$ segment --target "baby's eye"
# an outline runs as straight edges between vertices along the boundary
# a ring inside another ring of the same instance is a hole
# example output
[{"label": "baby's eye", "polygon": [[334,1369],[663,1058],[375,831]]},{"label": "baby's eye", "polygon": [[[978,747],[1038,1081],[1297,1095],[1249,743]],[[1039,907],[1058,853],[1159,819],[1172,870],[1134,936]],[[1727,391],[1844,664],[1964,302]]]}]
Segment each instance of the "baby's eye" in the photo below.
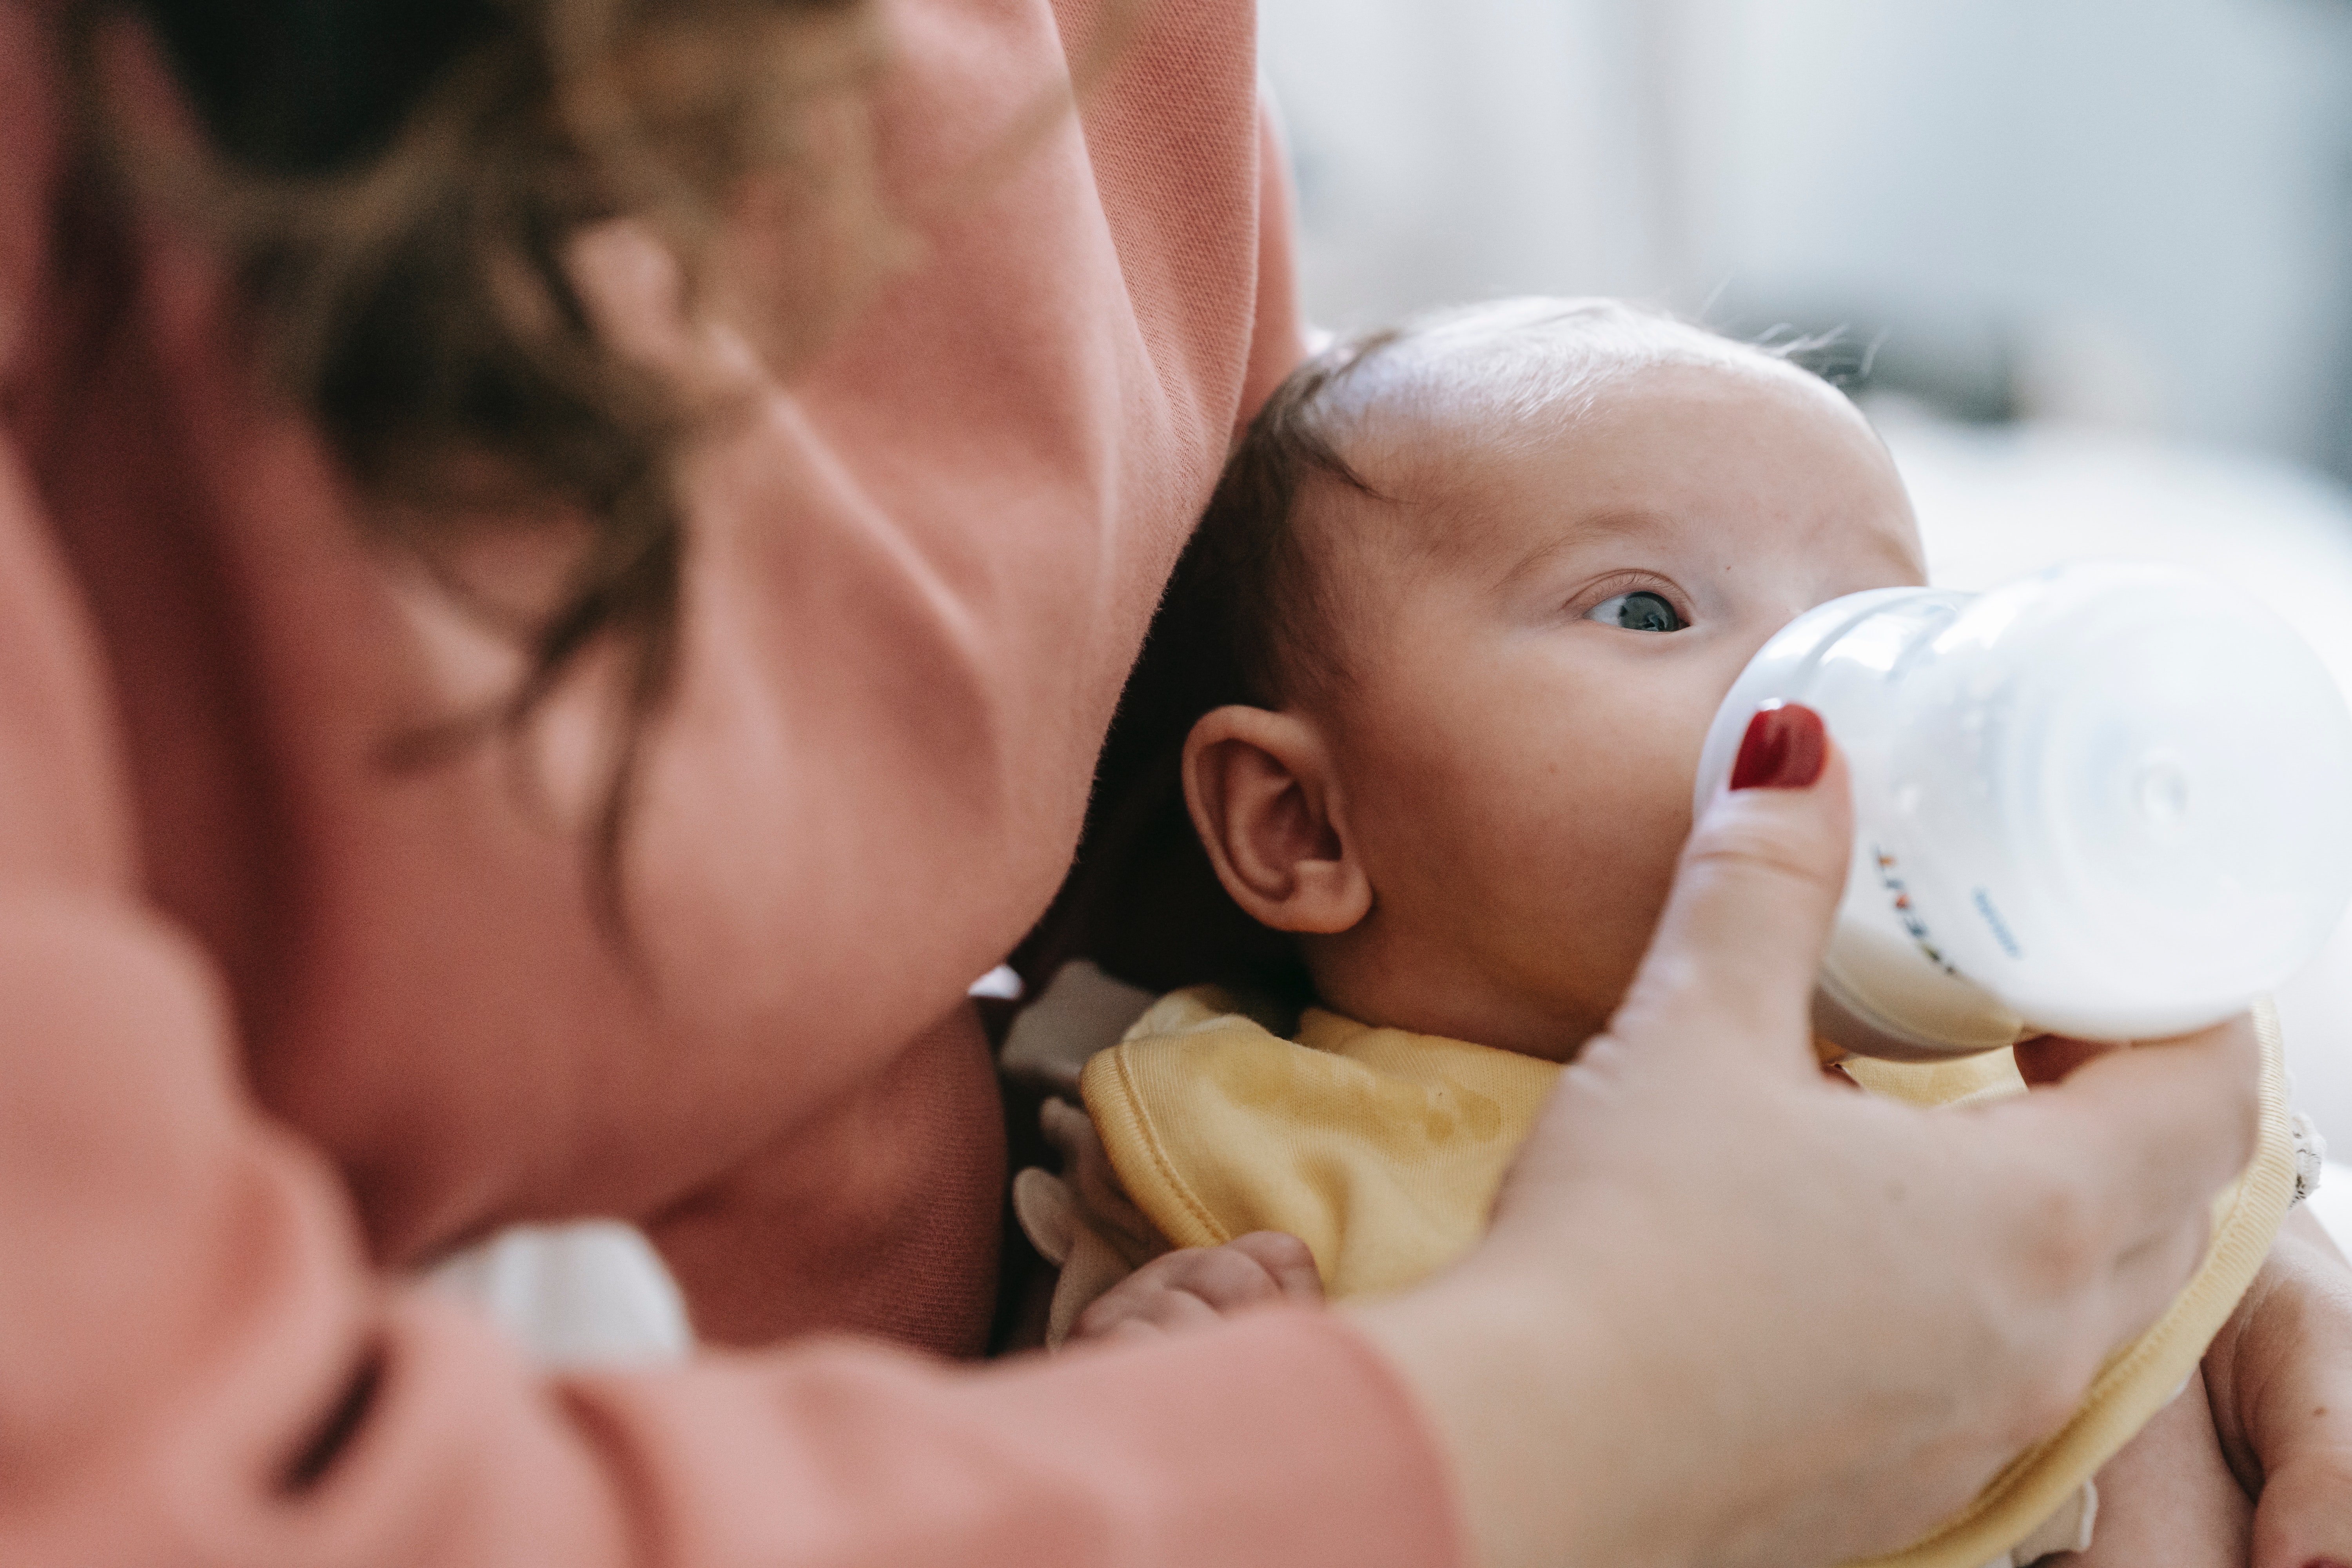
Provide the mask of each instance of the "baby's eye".
[{"label": "baby's eye", "polygon": [[1590,609],[1583,617],[1626,629],[1649,632],[1672,632],[1685,628],[1685,623],[1669,602],[1660,595],[1646,591],[1636,591],[1612,596]]}]

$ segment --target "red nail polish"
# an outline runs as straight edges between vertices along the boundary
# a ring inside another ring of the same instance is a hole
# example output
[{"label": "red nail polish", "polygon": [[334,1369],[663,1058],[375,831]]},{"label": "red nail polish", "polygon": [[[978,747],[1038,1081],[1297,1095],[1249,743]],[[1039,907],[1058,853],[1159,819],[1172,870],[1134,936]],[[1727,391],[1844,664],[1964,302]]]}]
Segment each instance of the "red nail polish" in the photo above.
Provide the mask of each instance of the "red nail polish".
[{"label": "red nail polish", "polygon": [[1729,786],[1733,791],[1754,787],[1804,789],[1817,782],[1828,756],[1825,728],[1819,714],[1806,706],[1773,700],[1761,704],[1746,729],[1730,776]]}]

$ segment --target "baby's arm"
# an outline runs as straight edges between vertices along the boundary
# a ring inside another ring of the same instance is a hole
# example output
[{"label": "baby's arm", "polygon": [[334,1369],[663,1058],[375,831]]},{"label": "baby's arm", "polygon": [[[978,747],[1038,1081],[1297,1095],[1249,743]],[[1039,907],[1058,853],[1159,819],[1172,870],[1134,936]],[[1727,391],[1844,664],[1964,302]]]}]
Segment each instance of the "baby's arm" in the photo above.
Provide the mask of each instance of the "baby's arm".
[{"label": "baby's arm", "polygon": [[[2352,1268],[2305,1208],[2291,1214],[2255,1282],[2208,1352],[2199,1379],[2100,1474],[2101,1507],[2089,1563],[2253,1563],[2256,1568],[2300,1568],[2352,1561]],[[2181,1556],[2170,1544],[2175,1538],[2201,1541],[2217,1527],[2235,1544],[2223,1555]],[[2234,1483],[2225,1489],[2215,1484],[2217,1464]],[[2247,1506],[2246,1489],[2259,1490],[2259,1508]],[[2199,1500],[2192,1514],[2174,1498]]]},{"label": "baby's arm", "polygon": [[2259,1492],[2253,1535],[2255,1568],[2292,1568],[2352,1563],[2352,1267],[2305,1206],[2292,1211],[2254,1283],[2206,1354],[2204,1370],[2226,1456],[2245,1484]]},{"label": "baby's arm", "polygon": [[2242,1568],[2248,1563],[2253,1506],[2223,1458],[2202,1372],[2097,1474],[2098,1508],[2089,1550],[2048,1560],[2073,1568]]}]

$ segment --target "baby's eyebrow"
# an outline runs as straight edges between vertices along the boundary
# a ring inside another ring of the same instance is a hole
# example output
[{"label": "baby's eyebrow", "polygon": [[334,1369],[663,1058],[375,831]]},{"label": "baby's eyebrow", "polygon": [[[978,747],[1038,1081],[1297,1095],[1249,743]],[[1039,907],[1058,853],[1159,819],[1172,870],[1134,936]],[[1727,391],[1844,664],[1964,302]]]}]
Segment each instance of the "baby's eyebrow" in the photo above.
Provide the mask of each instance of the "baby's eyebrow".
[{"label": "baby's eyebrow", "polygon": [[1644,508],[1613,508],[1574,517],[1554,535],[1524,552],[1498,581],[1498,587],[1507,591],[1550,566],[1556,560],[1579,549],[1597,543],[1653,537],[1672,528],[1674,520],[1665,513]]}]

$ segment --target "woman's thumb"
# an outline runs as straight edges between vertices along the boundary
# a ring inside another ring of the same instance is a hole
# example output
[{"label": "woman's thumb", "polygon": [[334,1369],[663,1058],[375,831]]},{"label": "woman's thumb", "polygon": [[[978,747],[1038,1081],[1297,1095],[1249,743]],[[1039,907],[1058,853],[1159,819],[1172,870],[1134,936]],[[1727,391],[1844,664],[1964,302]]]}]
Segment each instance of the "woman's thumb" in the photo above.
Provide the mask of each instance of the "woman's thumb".
[{"label": "woman's thumb", "polygon": [[1845,882],[1853,833],[1845,763],[1814,710],[1794,704],[1768,703],[1750,720],[1727,785],[1703,812],[1682,855],[1674,888],[1647,955],[1609,1032],[1663,1049],[1754,1049],[1769,1038],[1800,1050],[1810,1039],[1810,1001],[1814,977]]}]

